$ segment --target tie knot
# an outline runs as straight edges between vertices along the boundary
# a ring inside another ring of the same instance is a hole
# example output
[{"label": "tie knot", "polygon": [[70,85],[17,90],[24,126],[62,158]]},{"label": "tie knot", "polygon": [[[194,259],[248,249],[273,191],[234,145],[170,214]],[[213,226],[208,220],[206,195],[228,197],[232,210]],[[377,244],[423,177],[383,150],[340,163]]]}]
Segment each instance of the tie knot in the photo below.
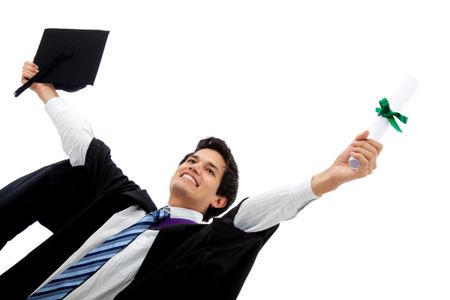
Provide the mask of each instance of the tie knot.
[{"label": "tie knot", "polygon": [[157,210],[151,212],[145,216],[142,220],[144,222],[146,222],[157,223],[166,219],[170,217],[170,208],[168,207],[164,207]]},{"label": "tie knot", "polygon": [[163,220],[169,217],[170,217],[170,208],[167,206],[152,212],[149,214],[153,214],[155,221],[158,221]]}]

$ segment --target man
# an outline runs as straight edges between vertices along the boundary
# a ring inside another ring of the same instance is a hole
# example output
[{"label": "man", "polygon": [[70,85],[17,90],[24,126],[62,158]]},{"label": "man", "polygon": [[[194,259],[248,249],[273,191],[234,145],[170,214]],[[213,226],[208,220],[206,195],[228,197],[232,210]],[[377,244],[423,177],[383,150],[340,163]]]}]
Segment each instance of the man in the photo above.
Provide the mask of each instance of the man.
[{"label": "man", "polygon": [[[292,218],[311,201],[349,181],[371,174],[376,167],[376,159],[382,148],[380,143],[369,139],[367,131],[358,135],[348,148],[343,151],[328,169],[294,185],[279,188],[244,200],[220,218],[216,218],[209,224],[204,222],[226,210],[235,201],[238,185],[238,169],[230,150],[222,139],[208,138],[200,141],[195,151],[184,158],[171,179],[168,206],[170,212],[169,225],[157,225],[143,232],[128,245],[110,258],[88,278],[62,296],[66,299],[141,299],[154,298],[177,299],[181,297],[188,299],[233,299],[237,297],[259,251],[281,222]],[[134,224],[157,208],[147,193],[127,178],[111,159],[109,149],[104,143],[94,137],[88,123],[67,107],[51,84],[33,84],[31,88],[43,102],[61,137],[63,147],[71,162],[64,161],[43,168],[12,183],[0,191],[0,224],[5,230],[0,237],[1,246],[36,220],[55,233],[50,238],[0,277],[0,289],[7,299],[25,299],[34,293],[35,299],[43,293],[42,299],[60,299],[49,292],[57,294],[66,287],[50,289],[67,268],[71,268],[108,239]],[[22,76],[22,83],[39,71],[34,63],[25,63]],[[351,155],[361,161],[361,167],[356,170],[349,167],[347,162]]]}]

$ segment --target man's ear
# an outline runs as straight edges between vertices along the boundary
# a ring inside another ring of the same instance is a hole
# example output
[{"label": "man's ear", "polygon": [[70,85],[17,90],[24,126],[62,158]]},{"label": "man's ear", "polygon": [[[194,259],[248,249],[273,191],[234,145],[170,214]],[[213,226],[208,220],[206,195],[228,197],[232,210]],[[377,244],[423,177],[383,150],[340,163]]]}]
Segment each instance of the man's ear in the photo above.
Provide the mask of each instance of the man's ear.
[{"label": "man's ear", "polygon": [[228,202],[228,198],[223,196],[218,196],[211,204],[212,207],[217,208],[222,208],[226,206]]}]

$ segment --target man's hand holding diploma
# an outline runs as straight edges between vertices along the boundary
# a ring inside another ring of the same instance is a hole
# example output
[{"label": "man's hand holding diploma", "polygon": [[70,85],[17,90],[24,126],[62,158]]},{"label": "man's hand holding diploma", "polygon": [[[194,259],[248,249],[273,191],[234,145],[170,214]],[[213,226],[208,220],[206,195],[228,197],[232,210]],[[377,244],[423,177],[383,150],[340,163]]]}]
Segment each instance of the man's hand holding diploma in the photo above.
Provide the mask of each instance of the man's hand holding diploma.
[{"label": "man's hand holding diploma", "polygon": [[[393,96],[388,98],[384,98],[379,102],[381,106],[375,109],[378,115],[370,128],[368,138],[373,140],[380,141],[387,129],[391,126],[401,133],[401,129],[397,123],[396,119],[404,123],[407,121],[407,117],[400,114],[410,99],[418,88],[418,81],[412,77],[408,77]],[[360,166],[360,162],[357,157],[351,157],[348,162],[353,169],[358,169]]]}]

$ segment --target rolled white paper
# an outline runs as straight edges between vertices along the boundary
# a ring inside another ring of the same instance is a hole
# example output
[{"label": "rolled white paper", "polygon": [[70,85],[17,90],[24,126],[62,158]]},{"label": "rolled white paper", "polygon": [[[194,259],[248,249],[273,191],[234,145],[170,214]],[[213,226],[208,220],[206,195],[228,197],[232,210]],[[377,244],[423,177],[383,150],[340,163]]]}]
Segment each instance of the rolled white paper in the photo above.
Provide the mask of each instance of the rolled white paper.
[{"label": "rolled white paper", "polygon": [[[391,110],[397,112],[402,113],[403,108],[405,107],[407,103],[416,91],[418,87],[418,81],[412,77],[408,77],[402,84],[393,96],[387,98]],[[388,128],[391,126],[389,122],[386,118],[378,115],[369,130],[369,134],[368,139],[373,139],[377,141],[381,141],[380,140]],[[361,163],[356,159],[352,157],[349,160],[349,164],[353,169],[358,169]]]}]

